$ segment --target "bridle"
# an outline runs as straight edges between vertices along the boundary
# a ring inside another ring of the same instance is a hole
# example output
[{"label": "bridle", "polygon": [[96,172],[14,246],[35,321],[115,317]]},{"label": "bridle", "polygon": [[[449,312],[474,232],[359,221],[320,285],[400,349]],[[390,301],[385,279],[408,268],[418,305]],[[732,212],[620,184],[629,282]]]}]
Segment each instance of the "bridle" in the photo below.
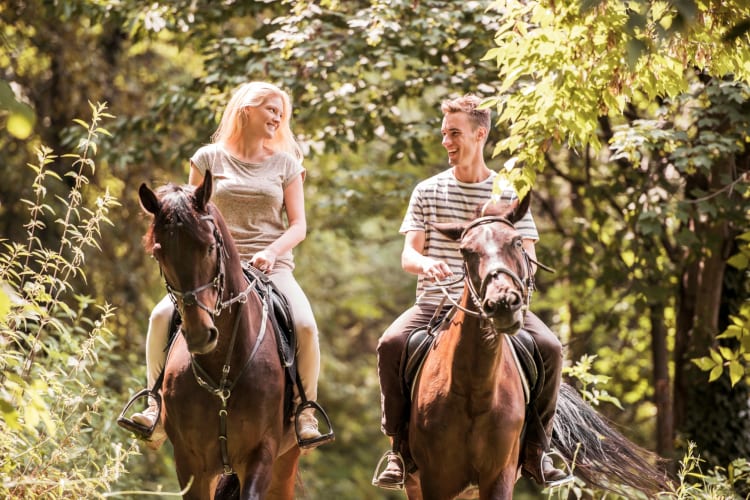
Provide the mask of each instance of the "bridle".
[{"label": "bridle", "polygon": [[[446,299],[456,308],[471,316],[479,318],[484,322],[492,323],[492,319],[484,310],[483,304],[486,302],[485,293],[490,282],[501,274],[507,275],[518,287],[522,291],[521,295],[523,314],[529,309],[533,292],[535,289],[535,285],[531,263],[549,272],[554,272],[554,270],[532,259],[525,250],[521,248],[524,264],[524,276],[520,276],[506,266],[498,265],[491,269],[482,280],[477,291],[465,260],[463,264],[464,274],[457,279],[449,282],[434,285],[441,289]],[[477,311],[468,309],[460,305],[447,291],[450,286],[464,279],[466,280],[470,298]],[[498,216],[486,216],[475,219],[464,228],[459,239],[462,240],[470,230],[482,225],[496,223],[501,223],[515,229],[514,224],[506,218]]]},{"label": "bridle", "polygon": [[[506,266],[499,264],[490,269],[481,281],[479,291],[475,288],[474,281],[471,277],[466,261],[465,260],[463,265],[471,300],[479,312],[477,315],[484,320],[490,319],[485,312],[483,306],[486,302],[485,294],[489,283],[502,273],[509,276],[514,283],[523,293],[521,295],[523,315],[527,311],[530,305],[532,293],[534,289],[533,275],[529,255],[522,247],[521,249],[524,262],[525,277],[520,277],[512,270]],[[461,241],[466,236],[467,232],[479,226],[494,223],[502,223],[515,230],[514,224],[504,217],[494,216],[485,216],[474,220],[468,225],[464,229],[461,235]]]},{"label": "bridle", "polygon": [[[166,289],[176,308],[184,317],[184,307],[196,306],[211,314],[212,318],[219,315],[223,310],[238,302],[242,303],[246,302],[248,295],[253,290],[254,283],[250,283],[244,291],[226,301],[222,301],[225,283],[225,261],[227,257],[226,248],[221,234],[211,214],[201,215],[200,219],[209,222],[213,229],[213,233],[217,254],[216,272],[214,278],[207,283],[189,291],[181,291],[169,284],[162,270],[161,261],[159,265],[161,274],[164,278]],[[198,293],[210,288],[215,288],[217,293],[216,302],[212,308],[198,299]]]}]

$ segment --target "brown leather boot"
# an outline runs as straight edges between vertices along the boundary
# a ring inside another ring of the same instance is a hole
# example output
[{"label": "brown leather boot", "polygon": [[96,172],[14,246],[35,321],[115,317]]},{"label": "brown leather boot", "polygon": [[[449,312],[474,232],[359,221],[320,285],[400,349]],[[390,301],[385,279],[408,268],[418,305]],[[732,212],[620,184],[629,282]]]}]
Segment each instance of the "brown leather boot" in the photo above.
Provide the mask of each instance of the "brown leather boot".
[{"label": "brown leather boot", "polygon": [[562,470],[557,468],[554,464],[550,454],[544,452],[541,447],[533,446],[528,446],[527,453],[527,457],[523,466],[523,470],[539,484],[544,487],[556,487],[574,480],[574,476]]},{"label": "brown leather boot", "polygon": [[385,468],[372,482],[372,484],[378,487],[386,489],[403,489],[404,485],[404,461],[400,454],[394,451],[388,451],[378,465],[379,468],[385,458],[387,460],[387,464]]},{"label": "brown leather boot", "polygon": [[305,408],[300,414],[298,418],[299,432],[299,438],[302,440],[311,440],[321,437],[321,433],[318,427],[318,422],[314,414],[314,408]]}]

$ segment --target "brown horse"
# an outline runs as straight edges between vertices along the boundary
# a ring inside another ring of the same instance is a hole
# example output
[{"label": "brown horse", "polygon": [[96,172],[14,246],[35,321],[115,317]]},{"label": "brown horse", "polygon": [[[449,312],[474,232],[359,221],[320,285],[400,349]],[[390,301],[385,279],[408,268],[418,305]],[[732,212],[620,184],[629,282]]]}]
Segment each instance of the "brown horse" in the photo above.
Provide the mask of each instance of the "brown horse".
[{"label": "brown horse", "polygon": [[[518,478],[526,411],[524,391],[508,336],[516,334],[523,325],[524,313],[529,306],[532,279],[531,258],[523,251],[522,238],[513,225],[527,212],[530,195],[521,202],[508,205],[489,203],[484,207],[483,216],[466,224],[432,224],[443,234],[460,242],[465,271],[463,296],[443,330],[436,333],[436,339],[424,362],[421,373],[415,383],[408,436],[410,449],[417,471],[408,475],[405,488],[410,499],[438,500],[455,498],[465,492],[478,493],[480,499],[511,499]],[[668,488],[668,483],[654,456],[609,427],[590,406],[584,403],[570,386],[563,384],[559,398],[552,445],[579,477],[593,486],[619,491],[621,485],[633,487],[650,497]]]},{"label": "brown horse", "polygon": [[167,185],[155,193],[144,184],[139,191],[142,206],[154,217],[144,240],[145,247],[157,260],[169,291],[182,318],[180,331],[169,352],[162,384],[164,425],[173,447],[178,479],[183,488],[191,485],[184,497],[189,499],[240,498],[244,499],[293,498],[300,451],[293,440],[294,430],[285,409],[285,374],[281,365],[267,305],[246,278],[232,238],[219,211],[209,202],[212,192],[212,176],[208,171],[202,184],[196,188]]}]

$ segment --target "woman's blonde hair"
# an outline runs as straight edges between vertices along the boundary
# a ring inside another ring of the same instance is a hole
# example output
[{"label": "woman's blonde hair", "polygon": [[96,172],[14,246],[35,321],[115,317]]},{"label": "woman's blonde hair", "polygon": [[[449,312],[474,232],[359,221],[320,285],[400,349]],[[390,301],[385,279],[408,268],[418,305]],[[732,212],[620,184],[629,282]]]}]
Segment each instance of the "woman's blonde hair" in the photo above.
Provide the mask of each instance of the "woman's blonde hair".
[{"label": "woman's blonde hair", "polygon": [[260,107],[269,96],[278,96],[282,99],[281,122],[272,139],[265,142],[274,152],[286,152],[298,160],[302,160],[302,150],[295,139],[290,127],[292,108],[290,97],[287,93],[276,86],[265,82],[254,81],[243,84],[234,91],[224,111],[218,127],[212,137],[213,143],[232,143],[239,139],[246,121],[245,107]]}]

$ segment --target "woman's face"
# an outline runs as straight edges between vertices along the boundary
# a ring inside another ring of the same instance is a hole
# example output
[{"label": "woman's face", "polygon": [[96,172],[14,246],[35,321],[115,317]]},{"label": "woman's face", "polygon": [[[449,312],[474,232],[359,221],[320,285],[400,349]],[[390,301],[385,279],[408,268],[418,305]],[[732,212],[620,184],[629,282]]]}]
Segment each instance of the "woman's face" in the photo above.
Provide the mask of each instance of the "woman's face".
[{"label": "woman's face", "polygon": [[281,123],[283,110],[283,103],[281,97],[272,95],[266,98],[264,102],[258,107],[249,107],[245,109],[248,117],[247,125],[248,131],[254,135],[260,135],[268,139],[273,138]]}]

